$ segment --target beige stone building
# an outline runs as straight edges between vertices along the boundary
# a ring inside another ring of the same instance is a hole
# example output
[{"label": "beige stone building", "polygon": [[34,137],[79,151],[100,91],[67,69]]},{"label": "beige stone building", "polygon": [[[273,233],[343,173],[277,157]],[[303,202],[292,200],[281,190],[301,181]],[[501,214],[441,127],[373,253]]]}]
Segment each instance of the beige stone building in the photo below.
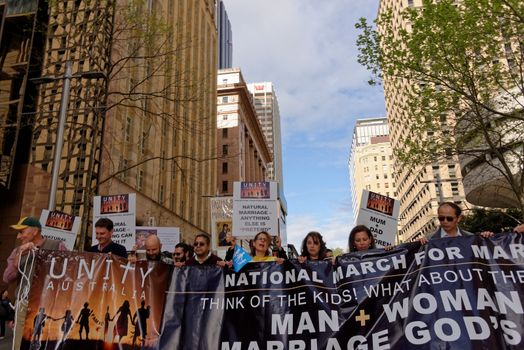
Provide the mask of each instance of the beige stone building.
[{"label": "beige stone building", "polygon": [[209,232],[210,226],[208,196],[216,194],[216,46],[215,5],[213,0],[117,2],[103,1],[91,2],[70,0],[48,7],[46,1],[32,2],[0,2],[1,26],[0,38],[3,50],[0,98],[0,140],[2,147],[0,154],[0,193],[5,199],[0,205],[0,254],[3,262],[15,244],[16,232],[8,228],[22,216],[31,215],[38,216],[48,205],[60,106],[63,96],[66,63],[71,62],[72,72],[56,196],[56,209],[82,217],[81,235],[89,243],[92,197],[98,194],[137,193],[137,225],[180,226],[183,239],[191,241],[197,231]]},{"label": "beige stone building", "polygon": [[352,194],[352,203],[353,213],[356,221],[357,215],[360,205],[362,190],[366,190],[381,194],[390,197],[394,197],[395,191],[393,176],[393,152],[389,138],[389,126],[386,118],[357,119],[353,134],[349,163],[349,170]]},{"label": "beige stone building", "polygon": [[[147,60],[130,59],[122,67],[121,73],[110,85],[109,104],[117,105],[108,113],[104,134],[99,194],[137,193],[137,224],[180,227],[182,240],[191,242],[196,233],[210,231],[210,218],[209,197],[215,194],[216,182],[216,95],[217,35],[215,24],[215,8],[213,0],[201,0],[179,1],[171,0],[162,2],[147,3],[153,6],[144,8],[143,12],[156,14],[168,27],[159,26],[153,29],[154,43],[134,47],[126,40],[122,40],[113,55],[155,57]],[[121,12],[117,11],[116,22],[124,22],[125,7]],[[123,97],[113,91],[129,93]]]},{"label": "beige stone building", "polygon": [[217,126],[218,130],[217,141],[218,149],[221,153],[221,158],[218,163],[217,172],[217,194],[222,195],[233,195],[233,181],[266,181],[267,164],[272,160],[270,151],[263,134],[261,125],[257,117],[251,96],[241,72],[238,68],[219,70],[217,78]]},{"label": "beige stone building", "polygon": [[[452,157],[449,161],[436,163],[414,169],[403,167],[397,165],[394,170],[394,180],[396,188],[396,193],[394,197],[401,201],[399,221],[400,223],[399,236],[400,242],[409,241],[434,231],[439,225],[437,218],[437,209],[439,202],[450,201],[464,207],[466,203],[458,159]],[[402,105],[407,103],[405,93],[411,86],[418,83],[384,76],[384,88],[387,116],[390,126],[391,141],[393,149],[403,148],[403,136],[407,129],[408,118]],[[409,25],[399,14],[408,7],[422,6],[422,0],[409,0],[405,1],[391,0],[380,0],[379,15],[391,10],[393,17],[392,21],[398,29],[409,29]],[[420,137],[431,137],[431,135],[420,135]],[[443,123],[450,123],[448,119]]]}]

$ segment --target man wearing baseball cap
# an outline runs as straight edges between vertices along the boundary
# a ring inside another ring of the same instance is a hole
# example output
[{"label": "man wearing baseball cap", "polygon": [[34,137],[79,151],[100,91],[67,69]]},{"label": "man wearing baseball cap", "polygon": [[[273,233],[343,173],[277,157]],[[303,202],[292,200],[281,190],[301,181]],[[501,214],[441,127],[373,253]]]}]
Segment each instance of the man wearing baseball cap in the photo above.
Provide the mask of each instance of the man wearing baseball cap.
[{"label": "man wearing baseball cap", "polygon": [[[65,245],[60,241],[44,238],[41,233],[41,225],[38,219],[33,217],[24,217],[19,220],[17,224],[11,225],[10,228],[18,231],[17,239],[21,241],[21,245],[15,248],[7,259],[7,266],[4,272],[3,277],[4,282],[9,284],[17,282],[17,295],[19,290],[30,287],[31,276],[27,276],[35,269],[31,267],[31,260],[29,259],[29,252],[34,249],[61,250],[66,250]],[[20,348],[23,331],[25,317],[27,310],[27,301],[23,300],[16,304],[16,325],[14,344],[15,349]],[[21,280],[22,274],[19,269],[29,278]]]}]

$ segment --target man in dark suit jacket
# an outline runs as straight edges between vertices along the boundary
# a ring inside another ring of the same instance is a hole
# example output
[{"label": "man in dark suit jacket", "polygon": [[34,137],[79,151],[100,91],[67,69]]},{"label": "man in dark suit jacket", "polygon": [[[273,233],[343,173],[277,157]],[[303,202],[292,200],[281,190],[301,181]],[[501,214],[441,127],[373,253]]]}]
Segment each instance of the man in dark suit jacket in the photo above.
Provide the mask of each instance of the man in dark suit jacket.
[{"label": "man in dark suit jacket", "polygon": [[219,257],[211,253],[210,248],[210,239],[208,235],[202,233],[197,235],[196,236],[194,242],[194,249],[195,255],[185,263],[186,266],[204,265],[217,265],[223,267],[227,264]]},{"label": "man in dark suit jacket", "polygon": [[[426,244],[430,240],[440,238],[451,237],[451,238],[463,236],[470,236],[474,235],[473,233],[460,229],[458,225],[462,218],[462,210],[457,204],[450,202],[445,202],[440,204],[437,211],[438,215],[438,219],[440,223],[440,227],[433,233],[426,237],[422,237],[420,240],[421,244]],[[491,237],[494,233],[486,231],[480,234],[484,237]]]},{"label": "man in dark suit jacket", "polygon": [[127,251],[124,246],[119,244],[112,241],[113,227],[113,223],[111,219],[105,218],[100,218],[95,224],[95,231],[96,237],[98,244],[89,248],[87,252],[108,253],[127,258]]}]

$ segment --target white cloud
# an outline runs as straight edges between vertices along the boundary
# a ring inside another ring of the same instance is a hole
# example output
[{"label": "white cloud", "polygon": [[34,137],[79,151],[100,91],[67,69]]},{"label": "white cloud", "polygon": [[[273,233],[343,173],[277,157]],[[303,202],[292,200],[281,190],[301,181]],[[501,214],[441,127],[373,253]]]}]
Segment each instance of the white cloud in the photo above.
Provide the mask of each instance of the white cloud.
[{"label": "white cloud", "polygon": [[383,109],[383,98],[381,89],[367,87],[366,82],[370,74],[356,62],[357,52],[355,42],[358,34],[354,26],[360,16],[374,17],[377,9],[377,1],[361,0],[334,0],[321,2],[312,0],[227,0],[225,4],[232,24],[233,36],[234,65],[240,67],[248,81],[271,81],[275,83],[281,109],[284,134],[330,130],[346,126],[354,119],[365,116],[373,116]]}]

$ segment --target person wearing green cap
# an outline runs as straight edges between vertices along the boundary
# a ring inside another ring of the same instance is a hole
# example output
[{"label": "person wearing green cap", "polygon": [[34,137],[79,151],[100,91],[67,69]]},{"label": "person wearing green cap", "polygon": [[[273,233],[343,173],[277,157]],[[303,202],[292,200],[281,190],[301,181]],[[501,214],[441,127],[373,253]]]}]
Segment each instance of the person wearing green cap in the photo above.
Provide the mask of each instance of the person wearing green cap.
[{"label": "person wearing green cap", "polygon": [[[41,233],[41,225],[38,219],[33,217],[23,217],[14,225],[9,227],[18,231],[17,238],[22,244],[15,248],[7,259],[7,266],[2,277],[6,284],[17,283],[17,295],[19,295],[19,291],[25,292],[30,286],[31,275],[29,276],[34,270],[31,266],[31,262],[29,259],[29,252],[36,248],[51,250],[67,250],[64,244],[59,241],[45,238]],[[27,300],[19,300],[16,304],[16,315],[15,326],[14,349],[20,348],[23,332],[24,322],[27,311]],[[21,270],[27,278],[23,280]]]}]

